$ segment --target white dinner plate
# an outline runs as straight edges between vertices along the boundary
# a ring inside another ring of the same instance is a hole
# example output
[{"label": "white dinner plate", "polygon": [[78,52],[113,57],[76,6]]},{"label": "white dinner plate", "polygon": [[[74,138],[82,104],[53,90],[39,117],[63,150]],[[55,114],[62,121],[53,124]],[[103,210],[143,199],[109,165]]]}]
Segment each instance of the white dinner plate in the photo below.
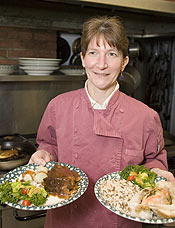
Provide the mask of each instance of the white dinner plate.
[{"label": "white dinner plate", "polygon": [[[121,211],[116,210],[115,208],[110,206],[106,201],[106,200],[102,198],[100,190],[101,188],[102,183],[106,180],[113,179],[121,179],[120,174],[120,172],[115,172],[106,175],[100,178],[96,183],[94,189],[95,194],[100,203],[109,210],[118,215],[131,220],[143,223],[156,224],[162,224],[171,223],[175,222],[175,218],[169,219],[142,219],[138,217],[134,217],[124,213]],[[159,177],[157,177],[156,181],[165,180],[165,178]]]},{"label": "white dinner plate", "polygon": [[41,58],[19,58],[19,63],[22,65],[29,65],[31,64],[36,65],[40,64],[38,65],[50,65],[54,64],[52,65],[59,64],[61,61],[61,59],[57,59]]},{"label": "white dinner plate", "polygon": [[[77,191],[71,195],[72,196],[68,199],[61,199],[59,203],[58,200],[56,204],[55,204],[43,206],[35,206],[31,205],[26,207],[27,206],[23,206],[19,203],[15,203],[7,202],[4,203],[10,206],[18,209],[35,211],[42,210],[46,210],[54,208],[61,207],[65,205],[69,204],[77,199],[83,195],[86,190],[88,186],[88,178],[86,174],[81,170],[78,168],[68,164],[56,162],[49,162],[45,164],[47,168],[50,169],[56,164],[57,164],[68,167],[69,169],[77,172],[81,177],[81,179],[79,183],[78,182],[79,187]],[[0,184],[8,180],[11,182],[15,181],[16,179],[20,177],[20,175],[26,171],[26,170],[31,169],[36,170],[38,166],[39,165],[33,164],[26,164],[28,165],[21,166],[9,172],[3,176],[0,180]]]}]

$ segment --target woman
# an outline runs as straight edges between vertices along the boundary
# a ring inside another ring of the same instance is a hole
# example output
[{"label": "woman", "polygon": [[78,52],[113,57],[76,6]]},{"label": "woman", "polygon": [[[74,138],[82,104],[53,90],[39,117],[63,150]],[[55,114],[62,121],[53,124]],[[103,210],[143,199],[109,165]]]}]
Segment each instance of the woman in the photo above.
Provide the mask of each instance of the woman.
[{"label": "woman", "polygon": [[83,170],[88,176],[90,184],[84,195],[74,202],[69,205],[56,209],[48,210],[46,218],[45,228],[118,228],[137,228],[141,227],[141,223],[131,221],[118,216],[108,210],[99,203],[94,194],[94,185],[99,178],[108,173],[123,170],[127,164],[144,164],[148,169],[156,168],[155,171],[168,178],[174,180],[173,175],[167,171],[167,163],[161,124],[158,114],[144,104],[120,92],[117,79],[128,63],[128,41],[123,27],[120,21],[115,17],[105,17],[92,18],[84,23],[83,28],[81,48],[82,48],[81,56],[83,67],[85,68],[88,79],[85,84],[85,88],[59,95],[50,102],[44,114],[38,131],[37,140],[39,145],[38,151],[33,154],[29,163],[36,163],[44,165],[46,161],[55,160],[73,165]]}]

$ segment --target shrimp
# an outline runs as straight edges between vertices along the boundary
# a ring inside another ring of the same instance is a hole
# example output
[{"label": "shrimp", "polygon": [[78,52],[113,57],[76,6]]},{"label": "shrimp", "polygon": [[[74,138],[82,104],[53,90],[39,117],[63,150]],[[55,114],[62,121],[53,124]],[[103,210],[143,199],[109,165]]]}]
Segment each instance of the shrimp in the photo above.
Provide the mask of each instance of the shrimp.
[{"label": "shrimp", "polygon": [[164,188],[157,187],[157,188],[150,190],[148,194],[147,195],[143,197],[141,204],[143,205],[160,204],[170,205],[172,202],[170,192],[169,193],[168,189]]},{"label": "shrimp", "polygon": [[157,183],[157,187],[165,188],[168,189],[168,190],[170,193],[172,200],[172,204],[175,204],[175,183],[162,180]]}]

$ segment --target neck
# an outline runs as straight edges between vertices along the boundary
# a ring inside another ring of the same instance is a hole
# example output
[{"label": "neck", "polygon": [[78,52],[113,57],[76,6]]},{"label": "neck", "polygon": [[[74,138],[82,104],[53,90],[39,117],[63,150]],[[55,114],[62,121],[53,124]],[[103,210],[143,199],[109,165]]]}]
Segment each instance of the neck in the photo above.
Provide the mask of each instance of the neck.
[{"label": "neck", "polygon": [[103,104],[104,102],[110,94],[114,91],[116,84],[115,84],[111,87],[107,89],[103,90],[99,89],[95,87],[89,86],[87,82],[87,88],[90,95],[93,99],[94,100],[99,104]]}]

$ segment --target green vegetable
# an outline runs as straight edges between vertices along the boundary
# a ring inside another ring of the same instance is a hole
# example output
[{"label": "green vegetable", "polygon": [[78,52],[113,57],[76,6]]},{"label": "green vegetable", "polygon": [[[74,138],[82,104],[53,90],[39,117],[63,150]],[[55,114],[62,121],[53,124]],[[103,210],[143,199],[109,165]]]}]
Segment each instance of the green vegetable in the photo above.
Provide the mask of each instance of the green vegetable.
[{"label": "green vegetable", "polygon": [[148,174],[144,172],[145,173],[140,173],[139,171],[138,177],[142,179],[143,180],[147,180],[148,176]]},{"label": "green vegetable", "polygon": [[[30,184],[30,181],[26,182],[21,182],[17,180],[14,182],[5,181],[4,183],[0,184],[0,201],[3,205],[6,202],[17,203],[21,200],[25,200],[28,199],[33,205],[38,206],[44,205],[47,199],[48,195],[44,188],[40,188]],[[22,188],[27,188],[27,194],[22,194]]]},{"label": "green vegetable", "polygon": [[18,196],[14,196],[13,193],[11,183],[8,182],[10,181],[6,181],[0,185],[0,200],[3,205],[7,200],[8,202],[17,203],[19,199],[19,197]]},{"label": "green vegetable", "polygon": [[132,179],[132,182],[138,185],[142,188],[150,187],[154,188],[155,186],[155,179],[157,178],[157,174],[153,172],[152,172],[143,165],[129,165],[122,171],[121,171],[120,175],[122,179],[124,179],[128,180],[128,178],[132,173],[130,172],[136,172],[137,174],[137,175],[133,181]]},{"label": "green vegetable", "polygon": [[46,200],[47,198],[41,194],[35,193],[35,195],[34,193],[30,199],[31,204],[34,204],[36,206],[40,206],[45,204],[46,202]]}]

